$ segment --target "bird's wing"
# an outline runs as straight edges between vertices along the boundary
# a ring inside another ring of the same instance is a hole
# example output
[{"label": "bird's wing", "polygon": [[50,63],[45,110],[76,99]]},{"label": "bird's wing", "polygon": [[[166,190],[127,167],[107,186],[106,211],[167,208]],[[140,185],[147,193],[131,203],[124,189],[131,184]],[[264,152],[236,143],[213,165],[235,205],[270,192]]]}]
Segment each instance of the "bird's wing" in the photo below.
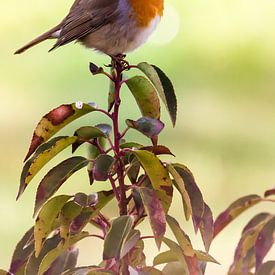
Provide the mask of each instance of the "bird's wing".
[{"label": "bird's wing", "polygon": [[93,32],[97,30],[103,26],[110,23],[115,20],[119,17],[118,6],[119,0],[76,0],[71,8],[69,13],[66,17],[61,24],[61,30],[60,35],[55,45],[51,50],[81,38],[88,34]]}]

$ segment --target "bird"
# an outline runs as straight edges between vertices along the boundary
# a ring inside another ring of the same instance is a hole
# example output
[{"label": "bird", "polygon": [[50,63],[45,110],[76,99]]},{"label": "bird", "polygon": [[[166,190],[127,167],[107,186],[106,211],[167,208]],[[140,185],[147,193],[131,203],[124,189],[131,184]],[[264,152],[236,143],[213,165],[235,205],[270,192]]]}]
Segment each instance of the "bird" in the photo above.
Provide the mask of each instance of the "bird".
[{"label": "bird", "polygon": [[164,0],[75,0],[66,17],[57,25],[28,43],[16,51],[15,54],[20,54],[32,47],[48,39],[57,39],[50,51],[74,41],[81,42],[84,46],[113,57],[131,52],[146,42],[148,38],[155,29],[163,15],[164,5]]}]

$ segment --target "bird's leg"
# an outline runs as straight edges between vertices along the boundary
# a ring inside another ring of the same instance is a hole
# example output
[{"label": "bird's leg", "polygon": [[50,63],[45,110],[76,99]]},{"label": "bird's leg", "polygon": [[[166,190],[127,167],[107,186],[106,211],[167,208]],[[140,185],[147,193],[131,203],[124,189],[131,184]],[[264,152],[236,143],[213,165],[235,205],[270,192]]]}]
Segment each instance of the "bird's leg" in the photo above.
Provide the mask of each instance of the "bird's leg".
[{"label": "bird's leg", "polygon": [[126,56],[125,54],[118,54],[116,55],[109,55],[111,58],[111,64],[110,66],[114,68],[117,68],[118,67],[123,70],[127,69],[129,67],[129,63],[125,60]]}]

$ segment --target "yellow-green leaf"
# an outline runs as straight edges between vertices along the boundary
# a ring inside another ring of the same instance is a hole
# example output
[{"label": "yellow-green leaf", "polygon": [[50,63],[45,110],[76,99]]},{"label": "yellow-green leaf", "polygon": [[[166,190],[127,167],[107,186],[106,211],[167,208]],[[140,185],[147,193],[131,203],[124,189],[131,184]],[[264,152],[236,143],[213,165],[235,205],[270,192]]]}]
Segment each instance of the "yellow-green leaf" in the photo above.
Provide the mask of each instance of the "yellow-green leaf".
[{"label": "yellow-green leaf", "polygon": [[46,239],[53,229],[53,225],[56,218],[59,213],[65,204],[71,197],[72,196],[65,195],[61,195],[53,198],[48,201],[41,209],[36,220],[34,228],[35,250],[35,255],[38,256]]},{"label": "yellow-green leaf", "polygon": [[158,119],[160,118],[160,102],[155,88],[154,87],[145,77],[141,76],[134,76],[126,81],[126,83],[135,98],[141,112],[142,116]]},{"label": "yellow-green leaf", "polygon": [[166,217],[167,222],[171,229],[175,237],[185,256],[188,256],[193,257],[195,253],[189,238],[181,228],[178,222],[172,217],[168,215]]},{"label": "yellow-green leaf", "polygon": [[152,185],[156,192],[158,197],[159,198],[166,213],[167,213],[170,207],[172,200],[173,189],[172,186],[172,182],[169,176],[167,168],[163,165],[161,161],[153,153],[143,150],[137,150],[133,152],[140,162],[147,174],[152,184]]},{"label": "yellow-green leaf", "polygon": [[44,144],[39,147],[32,158],[26,162],[23,168],[23,170],[21,174],[19,191],[17,197],[17,199],[21,196],[27,186],[34,177],[44,166],[46,164],[54,157],[63,150],[72,144],[77,140],[77,137],[72,137],[64,136],[62,137],[57,137]]},{"label": "yellow-green leaf", "polygon": [[89,104],[85,104],[78,102],[80,103],[64,104],[54,109],[44,116],[40,121],[36,127],[35,132],[34,130],[33,136],[30,147],[25,160],[29,158],[35,151],[38,147],[40,145],[48,140],[55,134],[65,126],[76,119],[86,114],[97,110]]},{"label": "yellow-green leaf", "polygon": [[177,262],[178,260],[177,254],[171,250],[170,250],[163,252],[159,254],[154,258],[153,263],[154,266],[166,263],[173,262]]},{"label": "yellow-green leaf", "polygon": [[49,268],[54,261],[65,251],[77,242],[89,236],[89,233],[87,232],[82,232],[78,234],[71,237],[65,244],[61,241],[56,248],[55,248],[47,253],[45,257],[43,259],[39,267],[39,270],[37,275],[43,275]]},{"label": "yellow-green leaf", "polygon": [[168,164],[167,166],[168,170],[176,182],[176,186],[179,191],[181,195],[184,209],[185,216],[186,220],[190,220],[189,219],[192,214],[192,207],[188,192],[187,191],[185,187],[184,182],[182,178],[173,166],[173,165]]},{"label": "yellow-green leaf", "polygon": [[218,264],[221,264],[216,260],[212,257],[212,256],[205,252],[199,250],[195,250],[195,253],[199,261],[206,262],[210,262]]}]

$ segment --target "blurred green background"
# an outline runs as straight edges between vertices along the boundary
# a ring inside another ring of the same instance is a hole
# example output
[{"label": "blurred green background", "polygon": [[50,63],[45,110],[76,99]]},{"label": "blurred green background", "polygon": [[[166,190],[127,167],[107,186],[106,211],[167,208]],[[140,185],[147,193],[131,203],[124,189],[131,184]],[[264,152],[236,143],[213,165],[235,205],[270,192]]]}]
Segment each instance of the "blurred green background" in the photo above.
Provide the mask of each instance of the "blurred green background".
[{"label": "blurred green background", "polygon": [[[166,144],[177,156],[175,161],[185,163],[193,172],[206,200],[211,207],[215,216],[234,200],[241,196],[252,193],[262,194],[264,190],[274,186],[275,178],[275,35],[275,0],[207,0],[167,0],[165,17],[157,31],[147,44],[127,57],[131,63],[147,61],[163,68],[173,81],[177,92],[179,102],[177,127],[173,130],[167,115],[163,111],[163,119],[167,126],[161,137],[161,143]],[[19,201],[15,201],[23,159],[28,147],[33,130],[40,117],[59,104],[78,101],[95,101],[102,107],[106,106],[106,97],[108,84],[102,76],[92,77],[88,70],[88,61],[101,65],[109,62],[108,58],[73,44],[61,48],[48,55],[47,51],[54,41],[46,42],[21,56],[12,56],[13,51],[26,42],[55,24],[65,15],[73,1],[15,0],[1,1],[0,30],[1,43],[0,60],[0,89],[2,101],[0,110],[1,132],[0,140],[1,152],[0,165],[1,169],[0,184],[0,268],[7,268],[15,245],[19,238],[33,223],[32,216],[35,188],[46,170],[44,169],[29,187]],[[233,258],[233,252],[243,226],[254,213],[263,210],[275,212],[272,204],[264,204],[247,212],[220,234],[213,244],[211,253],[222,265],[208,265],[207,274],[225,274]],[[80,244],[82,248],[80,264],[96,263],[100,256],[100,241],[89,240]],[[61,190],[63,194],[80,190],[91,192],[84,172],[73,177]],[[130,118],[138,118],[139,112],[135,109],[132,97],[124,91],[121,125],[126,116]],[[103,117],[91,115],[76,122],[62,131],[63,134],[72,134],[73,129],[80,125],[104,121]],[[177,195],[172,210],[180,222],[184,220],[179,199]],[[185,230],[192,236],[195,247],[201,247],[200,237],[193,236],[191,225],[183,222]],[[149,258],[153,258],[154,244],[147,240]],[[46,169],[62,159],[57,157]],[[69,156],[68,150],[62,157]],[[96,185],[93,190],[102,186]],[[129,137],[138,135],[132,133]],[[143,229],[150,232],[148,228]]]}]

